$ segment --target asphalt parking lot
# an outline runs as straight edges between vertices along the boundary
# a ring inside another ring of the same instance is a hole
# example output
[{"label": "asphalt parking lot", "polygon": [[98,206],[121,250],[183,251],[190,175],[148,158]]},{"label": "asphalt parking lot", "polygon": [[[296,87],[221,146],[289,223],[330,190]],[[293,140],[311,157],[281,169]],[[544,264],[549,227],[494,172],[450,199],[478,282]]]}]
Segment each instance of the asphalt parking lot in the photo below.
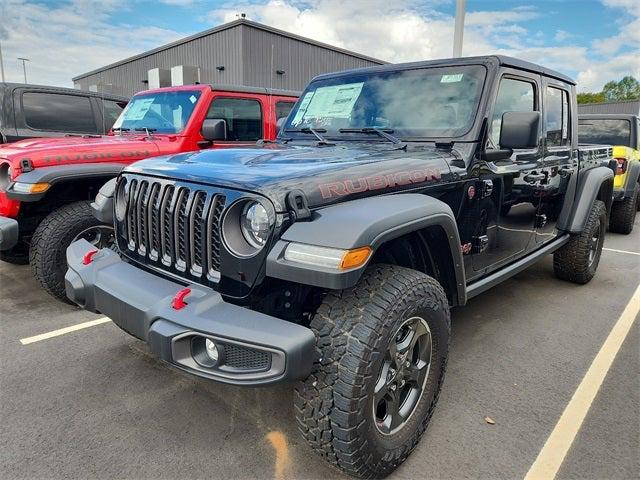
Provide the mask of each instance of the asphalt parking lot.
[{"label": "asphalt parking lot", "polygon": [[[38,288],[27,267],[2,264],[0,268],[0,419],[0,478],[342,478],[341,474],[316,457],[298,435],[293,415],[291,387],[252,389],[224,386],[191,377],[154,360],[143,343],[131,338],[109,322],[24,345],[19,340],[100,317],[57,302]],[[554,279],[550,257],[453,312],[452,346],[445,385],[430,427],[411,458],[394,474],[395,478],[464,478],[499,479],[523,478],[530,469],[591,364],[640,284],[640,216],[632,236],[608,234],[597,277],[589,284],[581,287]],[[640,465],[640,323],[637,319],[626,337],[558,473],[558,478],[619,479],[639,478]],[[496,422],[491,426],[484,419],[487,415]]]}]

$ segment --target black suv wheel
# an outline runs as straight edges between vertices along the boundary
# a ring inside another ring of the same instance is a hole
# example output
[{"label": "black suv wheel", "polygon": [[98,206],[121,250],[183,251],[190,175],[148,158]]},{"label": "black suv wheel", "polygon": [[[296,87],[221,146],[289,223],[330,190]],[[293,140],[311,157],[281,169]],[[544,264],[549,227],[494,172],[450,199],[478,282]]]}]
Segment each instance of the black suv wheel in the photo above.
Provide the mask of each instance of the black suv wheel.
[{"label": "black suv wheel", "polygon": [[74,241],[82,237],[99,248],[110,247],[113,243],[113,228],[102,224],[94,217],[89,202],[81,201],[63,206],[49,214],[38,226],[32,238],[29,259],[34,276],[48,293],[65,302],[73,304],[66,296],[64,278],[67,269],[66,254],[67,247]]},{"label": "black suv wheel", "polygon": [[300,430],[313,449],[323,457],[350,475],[366,478],[386,476],[404,461],[415,447],[426,428],[436,404],[444,375],[450,338],[450,318],[447,298],[440,284],[429,276],[406,268],[377,264],[369,268],[355,288],[328,294],[311,323],[317,338],[317,359],[312,374],[295,388],[295,411]]},{"label": "black suv wheel", "polygon": [[609,226],[610,231],[612,232],[624,234],[629,234],[633,229],[639,201],[639,189],[637,186],[632,195],[618,202],[614,202],[611,211]]},{"label": "black suv wheel", "polygon": [[568,243],[554,253],[554,273],[558,278],[580,284],[586,284],[593,278],[598,266],[602,250],[606,228],[606,207],[602,201],[596,200],[592,207],[584,229],[580,234],[572,236]]}]

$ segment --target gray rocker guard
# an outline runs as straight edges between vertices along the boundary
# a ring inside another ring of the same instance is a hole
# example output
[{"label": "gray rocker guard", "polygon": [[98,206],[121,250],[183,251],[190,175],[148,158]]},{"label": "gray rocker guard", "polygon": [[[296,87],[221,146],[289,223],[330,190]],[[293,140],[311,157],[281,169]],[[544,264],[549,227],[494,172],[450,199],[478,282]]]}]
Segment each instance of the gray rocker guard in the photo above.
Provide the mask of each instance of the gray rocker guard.
[{"label": "gray rocker guard", "polygon": [[[34,168],[36,169],[22,174],[17,177],[16,182],[31,184],[40,183],[48,183],[52,185],[62,181],[75,179],[107,176],[116,177],[125,166],[123,163],[82,163],[84,164],[60,165]],[[10,187],[7,191],[7,196],[12,199],[23,201],[37,201],[44,197],[46,192],[36,194],[22,193],[16,192]]]},{"label": "gray rocker guard", "polygon": [[[562,231],[574,234],[582,232],[585,226],[590,211],[593,204],[597,198],[602,184],[608,182],[612,185],[614,174],[610,167],[600,166],[588,170],[580,171],[579,176],[573,175],[567,188],[567,198],[574,198],[573,204],[566,202],[558,218],[557,228]],[[606,209],[609,209],[611,200],[610,199]]]},{"label": "gray rocker guard", "polygon": [[268,255],[266,269],[267,276],[278,278],[304,284],[333,289],[342,289],[354,286],[358,281],[366,266],[343,272],[298,264],[284,259],[284,250],[290,242],[343,249],[371,246],[374,251],[384,243],[405,234],[435,225],[440,226],[447,236],[455,270],[459,304],[464,304],[466,296],[465,289],[465,277],[459,236],[454,214],[448,205],[438,199],[421,194],[407,193],[373,197],[355,200],[319,209],[313,213],[312,221],[294,223],[283,235]]}]

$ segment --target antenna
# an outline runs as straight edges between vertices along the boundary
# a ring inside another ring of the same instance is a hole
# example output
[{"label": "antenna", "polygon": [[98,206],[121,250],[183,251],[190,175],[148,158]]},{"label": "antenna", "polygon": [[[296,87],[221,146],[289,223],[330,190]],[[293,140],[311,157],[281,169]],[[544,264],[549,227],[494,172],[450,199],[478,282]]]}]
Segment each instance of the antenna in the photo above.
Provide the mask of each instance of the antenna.
[{"label": "antenna", "polygon": [[30,62],[30,59],[21,57],[18,57],[17,60],[22,62],[23,69],[24,81],[25,85],[27,83],[26,62]]}]

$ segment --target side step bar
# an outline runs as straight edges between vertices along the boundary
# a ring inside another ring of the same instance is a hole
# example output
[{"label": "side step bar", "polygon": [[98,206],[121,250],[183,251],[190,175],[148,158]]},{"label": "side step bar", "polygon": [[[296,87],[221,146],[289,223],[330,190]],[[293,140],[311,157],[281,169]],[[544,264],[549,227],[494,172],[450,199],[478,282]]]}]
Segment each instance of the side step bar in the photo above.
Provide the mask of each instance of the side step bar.
[{"label": "side step bar", "polygon": [[560,248],[569,241],[570,235],[566,234],[519,260],[502,268],[498,271],[484,278],[472,283],[467,286],[467,300],[476,296],[482,293],[505,280],[524,270],[545,256]]}]

